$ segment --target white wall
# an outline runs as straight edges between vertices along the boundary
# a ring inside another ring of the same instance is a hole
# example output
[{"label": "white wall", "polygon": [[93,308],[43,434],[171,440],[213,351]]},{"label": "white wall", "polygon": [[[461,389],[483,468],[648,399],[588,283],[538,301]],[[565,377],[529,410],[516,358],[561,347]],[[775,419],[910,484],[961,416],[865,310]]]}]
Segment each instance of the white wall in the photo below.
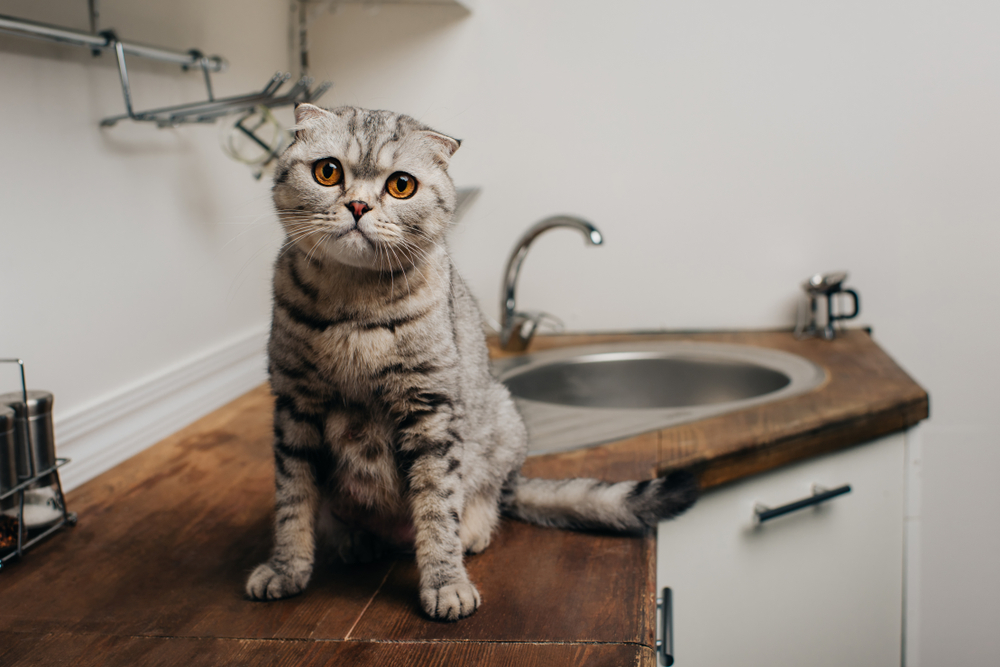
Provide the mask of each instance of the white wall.
[{"label": "white wall", "polygon": [[678,2],[608,2],[495,0],[479,2],[471,16],[453,7],[347,7],[317,20],[311,30],[314,73],[337,82],[326,103],[398,109],[465,140],[452,165],[457,182],[483,186],[483,195],[453,235],[453,252],[486,311],[496,316],[503,257],[523,229],[545,215],[565,211],[589,218],[605,232],[606,247],[586,249],[572,231],[557,231],[539,240],[525,263],[520,292],[522,306],[553,311],[573,329],[788,327],[800,282],[813,272],[846,269],[862,295],[862,322],[874,325],[876,339],[931,392],[933,419],[922,429],[923,475],[922,549],[914,555],[921,569],[920,634],[910,664],[983,664],[1000,654],[992,627],[1000,620],[997,571],[999,487],[991,481],[1000,467],[1000,413],[995,408],[1000,361],[994,340],[1000,327],[994,272],[1000,235],[1000,4],[968,0],[794,2],[790,0]]},{"label": "white wall", "polygon": [[[24,358],[30,386],[54,392],[59,453],[75,458],[63,476],[70,487],[264,380],[263,333],[268,323],[270,265],[280,238],[269,205],[269,182],[253,180],[247,168],[222,154],[217,126],[166,129],[125,121],[112,128],[98,128],[100,119],[125,112],[113,54],[94,58],[84,49],[0,34],[0,293],[4,298],[0,323],[0,355]],[[275,71],[288,69],[287,6],[283,1],[256,2],[251,13],[240,0],[170,2],[101,0],[101,28],[113,27],[123,39],[180,50],[196,48],[228,58],[229,70],[213,77],[217,97],[260,90]],[[162,63],[130,57],[130,75],[138,110],[205,98],[201,74]],[[85,30],[89,28],[84,0],[2,0],[1,14]],[[2,392],[16,389],[15,368],[0,368]]]}]

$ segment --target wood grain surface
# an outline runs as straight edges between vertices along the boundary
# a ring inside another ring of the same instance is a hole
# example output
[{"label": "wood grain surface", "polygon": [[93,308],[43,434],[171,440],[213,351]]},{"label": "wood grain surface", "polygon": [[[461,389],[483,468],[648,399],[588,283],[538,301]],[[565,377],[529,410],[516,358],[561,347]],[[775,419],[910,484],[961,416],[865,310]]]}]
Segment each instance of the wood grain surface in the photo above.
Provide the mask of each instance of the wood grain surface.
[{"label": "wood grain surface", "polygon": [[6,667],[138,667],[216,667],[227,666],[254,667],[326,667],[330,665],[396,667],[445,667],[483,665],[494,667],[654,667],[656,660],[652,649],[647,646],[623,644],[550,644],[483,642],[332,642],[235,639],[231,638],[143,637],[51,633],[48,634],[0,632],[0,663]]},{"label": "wood grain surface", "polygon": [[[243,598],[244,577],[269,552],[273,498],[273,461],[271,451],[271,397],[264,385],[70,493],[67,501],[81,521],[0,570],[0,665],[176,665],[259,664],[444,665],[473,663],[532,665],[653,665],[655,542],[649,538],[551,530],[505,520],[488,550],[467,560],[469,572],[483,595],[483,607],[471,618],[452,624],[426,620],[417,605],[417,572],[411,555],[399,554],[365,566],[319,565],[309,588],[299,597],[267,604]],[[625,336],[563,336],[538,338],[536,348],[625,340],[692,339],[764,345],[803,355],[828,369],[829,381],[810,394],[589,449],[529,458],[524,470],[527,475],[552,478],[590,476],[611,480],[646,479],[675,466],[696,466],[706,487],[723,483],[810,456],[853,445],[913,424],[927,416],[927,396],[864,332],[852,332],[835,341],[797,341],[787,332]]]},{"label": "wood grain surface", "polygon": [[[0,661],[7,664],[89,664],[72,651],[136,655],[149,662],[120,664],[257,664],[270,654],[296,665],[353,655],[351,664],[446,664],[464,657],[496,660],[496,664],[536,664],[532,646],[548,645],[549,664],[647,664],[652,643],[649,580],[655,561],[655,543],[649,538],[549,530],[505,519],[487,552],[468,559],[468,571],[483,595],[484,605],[473,617],[454,624],[427,620],[418,609],[417,571],[411,555],[401,554],[365,566],[320,565],[305,593],[287,600],[263,603],[243,598],[244,577],[269,553],[273,496],[271,441],[271,396],[263,386],[70,493],[67,501],[81,520],[0,572],[0,630],[33,647],[38,662]],[[341,650],[332,647],[344,639],[353,643]],[[384,649],[361,645],[390,641]],[[162,638],[184,638],[176,646]],[[416,654],[426,655],[427,663],[413,660]],[[215,660],[228,650],[232,658]]]}]

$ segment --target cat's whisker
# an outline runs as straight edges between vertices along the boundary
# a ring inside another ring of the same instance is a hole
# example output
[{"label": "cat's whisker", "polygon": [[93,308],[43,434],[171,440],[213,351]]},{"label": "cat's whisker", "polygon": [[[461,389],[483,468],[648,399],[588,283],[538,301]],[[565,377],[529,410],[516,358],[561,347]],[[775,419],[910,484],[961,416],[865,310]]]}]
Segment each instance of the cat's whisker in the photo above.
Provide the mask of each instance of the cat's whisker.
[{"label": "cat's whisker", "polygon": [[323,230],[319,228],[311,227],[308,230],[302,231],[286,236],[286,242],[279,248],[278,257],[280,258],[282,254],[290,248],[294,246],[301,240],[312,234],[322,232]]},{"label": "cat's whisker", "polygon": [[391,249],[388,244],[382,244],[385,258],[385,262],[387,266],[390,279],[390,296],[395,296],[395,288],[394,284],[395,280],[395,272],[390,254]]},{"label": "cat's whisker", "polygon": [[310,222],[296,222],[285,225],[286,231],[289,233],[294,233],[301,230],[308,230],[321,228],[321,227]]},{"label": "cat's whisker", "polygon": [[[378,272],[378,276],[379,286],[381,286],[384,273],[386,273],[381,269],[384,266],[382,262],[383,244],[379,242],[374,244],[376,252],[376,265]],[[390,295],[394,295],[394,278],[390,265],[390,269],[389,273],[390,277]],[[389,264],[388,252],[385,252],[385,263]]]},{"label": "cat's whisker", "polygon": [[403,276],[406,284],[407,291],[407,295],[411,296],[412,294],[407,274],[402,261],[398,256],[395,251],[391,246],[387,246],[387,249],[392,252],[393,256],[399,264],[400,269],[399,269]]},{"label": "cat's whisker", "polygon": [[319,241],[315,242],[306,257],[307,261],[311,260],[312,255],[334,237],[334,232],[330,230],[322,230],[323,234]]},{"label": "cat's whisker", "polygon": [[304,234],[297,237],[286,244],[281,253],[279,253],[279,257],[286,252],[294,247],[298,247],[298,243],[308,237],[312,235],[322,233],[322,230],[316,229]]},{"label": "cat's whisker", "polygon": [[307,235],[312,232],[319,231],[322,229],[312,225],[299,227],[287,231],[286,238],[293,242]]},{"label": "cat's whisker", "polygon": [[[420,247],[408,240],[404,240],[405,247],[411,254],[411,261],[418,269],[421,273],[421,275],[426,277],[425,271],[427,267],[431,267],[437,274],[439,279],[444,280],[448,280],[442,267],[433,261],[429,250]],[[433,243],[432,247],[437,250],[443,250],[443,247],[437,243]],[[418,256],[421,261],[419,263],[415,260]]]},{"label": "cat's whisker", "polygon": [[[244,263],[234,277],[233,281],[227,291],[227,295],[225,303],[227,308],[230,306],[245,279],[240,280],[250,263],[256,259],[266,248],[262,247],[253,253]],[[286,250],[288,243],[284,246],[278,249],[278,257]],[[239,279],[239,283],[235,282]]]},{"label": "cat's whisker", "polygon": [[[410,235],[425,242],[430,247],[442,247],[438,240],[428,235],[421,230],[410,230]],[[405,239],[406,243],[414,247],[421,247],[411,239]]]}]

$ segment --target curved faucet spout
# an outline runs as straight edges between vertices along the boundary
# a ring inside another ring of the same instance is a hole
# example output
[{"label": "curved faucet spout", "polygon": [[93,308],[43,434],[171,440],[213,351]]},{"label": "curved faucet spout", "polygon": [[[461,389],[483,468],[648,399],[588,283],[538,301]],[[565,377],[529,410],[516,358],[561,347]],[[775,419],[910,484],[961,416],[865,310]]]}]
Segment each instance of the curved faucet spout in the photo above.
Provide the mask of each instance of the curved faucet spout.
[{"label": "curved faucet spout", "polygon": [[545,218],[528,229],[516,243],[507,263],[504,275],[504,286],[501,301],[501,321],[500,344],[503,349],[516,351],[525,350],[537,327],[542,314],[521,313],[516,310],[516,285],[520,269],[529,247],[536,237],[547,230],[557,227],[567,227],[579,230],[590,245],[603,245],[603,237],[599,230],[591,223],[575,216],[558,215]]}]

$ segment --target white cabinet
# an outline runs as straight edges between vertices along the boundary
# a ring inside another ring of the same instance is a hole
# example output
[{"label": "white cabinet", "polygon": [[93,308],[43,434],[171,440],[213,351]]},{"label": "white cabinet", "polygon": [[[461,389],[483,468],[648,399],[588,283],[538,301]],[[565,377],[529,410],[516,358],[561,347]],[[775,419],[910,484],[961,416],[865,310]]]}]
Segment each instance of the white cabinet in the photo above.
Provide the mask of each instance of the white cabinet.
[{"label": "white cabinet", "polygon": [[[867,667],[900,666],[903,599],[904,433],[749,478],[706,493],[688,513],[658,527],[657,591],[669,586],[673,592],[673,641],[675,662],[679,667],[863,665]],[[773,508],[811,495],[814,484],[831,489],[849,483],[852,491],[813,508],[800,510],[755,526],[752,513],[757,503]]]}]

